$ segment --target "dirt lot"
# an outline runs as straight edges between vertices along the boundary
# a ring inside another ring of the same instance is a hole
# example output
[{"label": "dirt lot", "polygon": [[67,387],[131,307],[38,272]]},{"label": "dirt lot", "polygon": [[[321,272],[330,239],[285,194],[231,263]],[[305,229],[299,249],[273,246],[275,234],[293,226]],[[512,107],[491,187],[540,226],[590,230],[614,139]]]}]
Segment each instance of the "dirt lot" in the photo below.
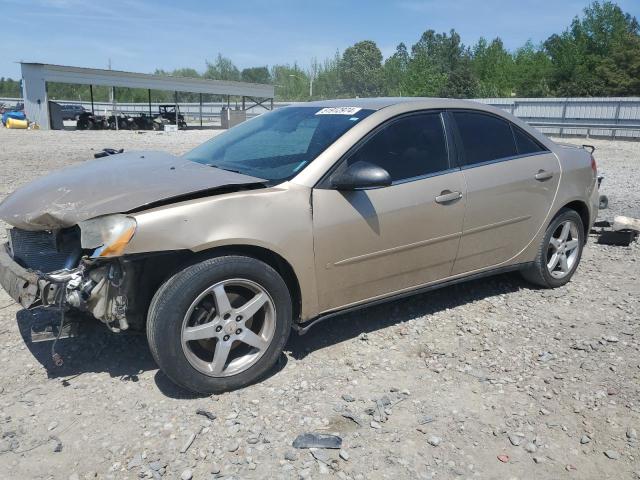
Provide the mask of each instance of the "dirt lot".
[{"label": "dirt lot", "polygon": [[[157,370],[142,335],[115,335],[98,326],[87,330],[81,338],[62,340],[58,348],[66,362],[60,369],[52,366],[49,343],[25,344],[31,321],[47,314],[20,310],[3,291],[0,295],[0,477],[8,479],[157,478],[258,478],[445,479],[449,478],[508,479],[615,479],[640,478],[640,292],[640,246],[614,247],[599,246],[591,235],[579,271],[567,286],[553,291],[532,289],[515,274],[464,284],[351,314],[322,324],[303,337],[292,337],[277,368],[263,382],[243,390],[214,397],[194,397],[176,388]],[[183,152],[213,134],[195,131],[168,134],[121,132],[49,132],[0,130],[0,192],[4,195],[29,180],[61,166],[86,159],[103,146]],[[640,143],[595,141],[600,171],[606,175],[603,190],[611,199],[605,219],[619,213],[640,217]],[[294,450],[290,444],[299,433],[310,432],[338,433],[344,440],[343,450]],[[199,409],[214,414],[215,420],[195,413]]]}]

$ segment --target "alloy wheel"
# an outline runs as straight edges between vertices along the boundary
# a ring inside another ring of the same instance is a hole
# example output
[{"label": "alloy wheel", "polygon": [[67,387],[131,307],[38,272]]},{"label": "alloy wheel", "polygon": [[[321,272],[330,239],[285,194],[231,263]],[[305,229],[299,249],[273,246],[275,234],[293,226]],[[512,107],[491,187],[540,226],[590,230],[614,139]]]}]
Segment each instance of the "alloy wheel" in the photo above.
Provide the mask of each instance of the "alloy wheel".
[{"label": "alloy wheel", "polygon": [[181,333],[182,349],[189,363],[200,372],[212,377],[225,377],[238,374],[253,366],[267,350],[274,336],[276,323],[276,313],[274,303],[267,291],[257,283],[246,279],[229,279],[218,283],[206,289],[193,301],[184,318]]},{"label": "alloy wheel", "polygon": [[557,279],[562,279],[571,272],[577,261],[579,253],[580,240],[578,227],[574,221],[566,220],[558,225],[556,229],[550,237],[547,253],[547,268],[551,276]]}]

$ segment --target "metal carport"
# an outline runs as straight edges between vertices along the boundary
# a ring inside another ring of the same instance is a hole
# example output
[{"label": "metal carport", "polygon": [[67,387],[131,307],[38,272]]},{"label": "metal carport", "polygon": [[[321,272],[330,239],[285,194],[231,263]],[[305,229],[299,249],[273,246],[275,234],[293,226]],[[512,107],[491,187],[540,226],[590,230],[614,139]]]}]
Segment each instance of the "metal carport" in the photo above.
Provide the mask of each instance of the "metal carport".
[{"label": "metal carport", "polygon": [[[230,81],[209,80],[205,79],[167,76],[110,70],[25,62],[21,62],[22,80],[25,112],[29,120],[38,123],[41,129],[50,129],[46,82],[93,85],[161,90],[242,97],[243,109],[265,104],[267,100],[273,108],[274,86],[269,85]],[[247,99],[253,104],[247,107]]]}]

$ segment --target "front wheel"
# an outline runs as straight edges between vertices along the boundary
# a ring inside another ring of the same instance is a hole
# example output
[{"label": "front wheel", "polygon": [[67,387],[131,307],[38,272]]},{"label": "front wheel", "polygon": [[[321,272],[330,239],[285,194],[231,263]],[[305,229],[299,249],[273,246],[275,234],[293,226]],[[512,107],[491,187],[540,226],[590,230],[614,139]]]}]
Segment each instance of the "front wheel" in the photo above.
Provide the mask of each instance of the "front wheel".
[{"label": "front wheel", "polygon": [[522,272],[525,279],[537,285],[547,288],[554,288],[564,285],[571,279],[577,268],[581,258],[585,238],[584,227],[581,217],[575,210],[564,209],[556,216],[547,229],[535,260],[532,266]]},{"label": "front wheel", "polygon": [[205,394],[218,393],[243,387],[261,378],[275,364],[289,336],[292,319],[291,298],[285,282],[273,268],[256,259],[240,256],[223,256],[206,260],[188,267],[167,280],[155,294],[150,306],[147,324],[147,334],[152,355],[162,370],[174,383],[193,391]]}]

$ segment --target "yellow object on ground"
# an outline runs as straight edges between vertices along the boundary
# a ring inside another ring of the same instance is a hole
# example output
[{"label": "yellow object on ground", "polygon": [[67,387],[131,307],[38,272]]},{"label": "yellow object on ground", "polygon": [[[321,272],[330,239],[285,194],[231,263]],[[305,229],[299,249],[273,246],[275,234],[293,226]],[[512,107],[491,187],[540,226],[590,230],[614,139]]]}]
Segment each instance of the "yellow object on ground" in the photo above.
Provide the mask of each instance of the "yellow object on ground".
[{"label": "yellow object on ground", "polygon": [[21,120],[10,118],[8,118],[6,122],[6,128],[15,129],[27,129],[28,127],[28,120]]}]

